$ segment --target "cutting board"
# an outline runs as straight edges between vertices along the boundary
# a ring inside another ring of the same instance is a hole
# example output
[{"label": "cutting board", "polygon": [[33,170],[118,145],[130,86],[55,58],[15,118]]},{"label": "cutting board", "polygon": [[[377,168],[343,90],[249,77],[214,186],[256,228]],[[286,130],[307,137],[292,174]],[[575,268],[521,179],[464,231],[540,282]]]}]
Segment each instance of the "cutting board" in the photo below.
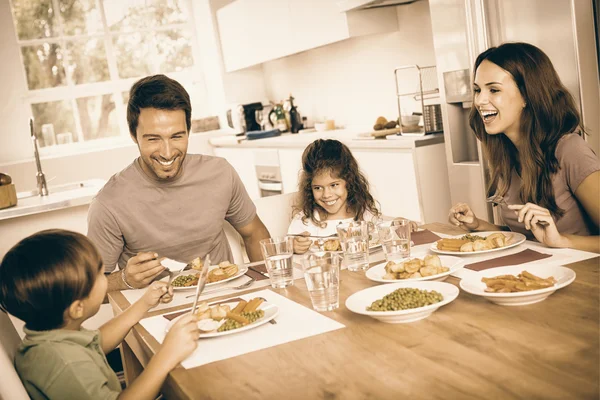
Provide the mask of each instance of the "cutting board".
[{"label": "cutting board", "polygon": [[0,209],[2,209],[14,206],[17,204],[17,199],[15,185],[13,184],[4,185],[0,186]]}]

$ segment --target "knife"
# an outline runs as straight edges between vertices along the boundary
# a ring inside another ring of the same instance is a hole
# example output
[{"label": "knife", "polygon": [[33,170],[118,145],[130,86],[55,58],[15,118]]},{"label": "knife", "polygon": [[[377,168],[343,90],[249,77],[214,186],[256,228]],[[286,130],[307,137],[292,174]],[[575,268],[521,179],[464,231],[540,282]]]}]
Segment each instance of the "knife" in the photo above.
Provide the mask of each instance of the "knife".
[{"label": "knife", "polygon": [[199,296],[203,290],[205,286],[207,280],[208,270],[210,263],[210,256],[211,255],[207,254],[200,275],[199,280],[196,291],[195,298],[191,312],[193,314],[195,314]]}]

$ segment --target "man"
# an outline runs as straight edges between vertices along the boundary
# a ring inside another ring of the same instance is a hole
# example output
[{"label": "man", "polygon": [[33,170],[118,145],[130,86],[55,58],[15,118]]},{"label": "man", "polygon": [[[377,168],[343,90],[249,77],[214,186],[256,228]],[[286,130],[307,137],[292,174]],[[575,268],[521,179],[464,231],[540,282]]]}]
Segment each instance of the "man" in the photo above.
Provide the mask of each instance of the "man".
[{"label": "man", "polygon": [[225,219],[242,235],[250,261],[262,260],[259,241],[269,237],[267,229],[256,214],[256,209],[236,172],[225,159],[206,155],[186,154],[191,123],[191,106],[188,93],[179,83],[163,75],[156,75],[141,79],[132,86],[127,111],[127,116],[130,133],[141,155],[130,165],[112,177],[98,194],[90,206],[88,217],[88,235],[100,252],[107,273],[115,271],[117,263],[121,271],[108,276],[108,291],[145,287],[165,269],[161,264],[162,256],[185,262],[210,254],[213,263],[233,259],[223,228]]}]

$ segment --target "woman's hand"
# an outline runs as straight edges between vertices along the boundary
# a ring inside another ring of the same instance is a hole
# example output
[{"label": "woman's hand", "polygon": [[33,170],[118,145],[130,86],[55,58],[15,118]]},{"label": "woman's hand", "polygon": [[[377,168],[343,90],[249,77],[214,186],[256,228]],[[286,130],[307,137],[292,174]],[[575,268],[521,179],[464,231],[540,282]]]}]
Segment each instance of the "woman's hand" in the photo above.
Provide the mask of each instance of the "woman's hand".
[{"label": "woman's hand", "polygon": [[479,221],[472,210],[468,204],[464,203],[458,203],[450,209],[448,219],[450,223],[465,230],[469,231],[473,231],[479,227]]},{"label": "woman's hand", "polygon": [[173,290],[172,286],[168,286],[166,282],[156,281],[151,284],[146,291],[140,300],[142,300],[149,310],[159,304],[159,302],[166,303],[172,301],[173,297]]},{"label": "woman's hand", "polygon": [[416,232],[418,229],[418,223],[411,220],[409,224],[411,233],[414,232]]},{"label": "woman's hand", "polygon": [[298,236],[294,237],[294,241],[293,245],[294,249],[294,253],[299,254],[304,254],[309,249],[312,244],[312,240],[308,237],[310,233],[306,231],[300,234],[304,236]]},{"label": "woman's hand", "polygon": [[523,205],[509,205],[508,208],[514,211],[518,218],[518,222],[523,222],[527,230],[530,230],[538,241],[545,244],[550,247],[569,247],[568,239],[560,234],[557,229],[555,222],[551,214],[547,209],[531,203]]},{"label": "woman's hand", "polygon": [[167,365],[169,370],[175,367],[188,356],[197,348],[198,338],[200,331],[197,324],[198,320],[196,316],[189,313],[179,319],[171,328],[167,334],[163,343],[159,351],[167,360]]}]

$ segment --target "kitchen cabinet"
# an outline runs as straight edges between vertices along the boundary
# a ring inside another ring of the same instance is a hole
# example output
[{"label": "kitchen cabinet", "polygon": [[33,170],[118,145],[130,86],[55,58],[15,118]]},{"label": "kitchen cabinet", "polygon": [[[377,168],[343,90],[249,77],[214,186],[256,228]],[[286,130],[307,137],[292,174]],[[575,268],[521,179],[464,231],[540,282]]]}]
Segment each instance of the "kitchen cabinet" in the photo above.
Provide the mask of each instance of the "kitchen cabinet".
[{"label": "kitchen cabinet", "polygon": [[357,10],[345,13],[340,11],[334,0],[237,0],[217,10],[217,15],[223,59],[226,71],[230,72],[349,38],[364,35],[394,31],[398,29],[397,13],[384,9]]},{"label": "kitchen cabinet", "polygon": [[248,149],[238,148],[215,148],[214,153],[216,156],[225,158],[233,167],[240,177],[251,199],[254,200],[260,198],[260,195],[254,162],[254,156],[252,151],[248,151]]},{"label": "kitchen cabinet", "polygon": [[284,194],[298,191],[298,186],[299,174],[302,168],[301,162],[302,154],[304,150],[303,148],[293,148],[291,149],[279,149],[279,154],[280,170],[282,179],[283,191]]}]

